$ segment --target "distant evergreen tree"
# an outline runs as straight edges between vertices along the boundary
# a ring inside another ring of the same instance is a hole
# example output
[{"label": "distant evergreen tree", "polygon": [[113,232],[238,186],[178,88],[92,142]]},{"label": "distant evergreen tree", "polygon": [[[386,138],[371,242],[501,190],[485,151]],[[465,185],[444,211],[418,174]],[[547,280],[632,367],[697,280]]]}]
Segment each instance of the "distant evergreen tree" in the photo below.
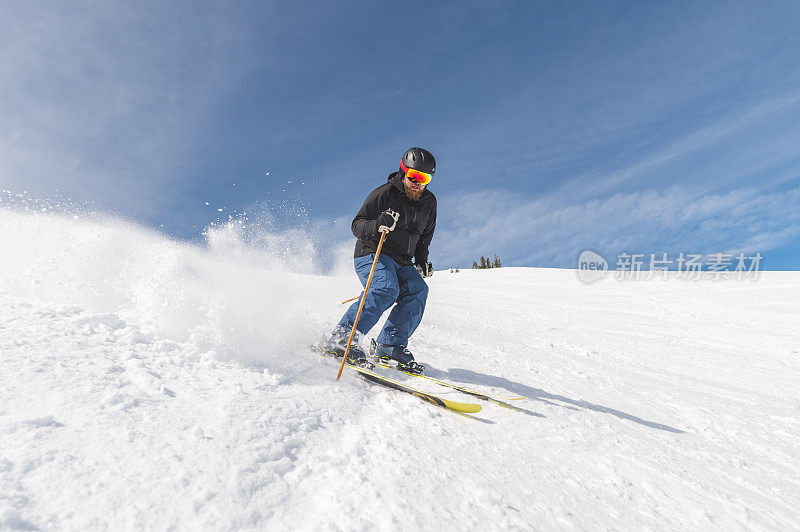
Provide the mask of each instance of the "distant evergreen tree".
[{"label": "distant evergreen tree", "polygon": [[478,269],[501,268],[501,263],[499,258],[495,253],[494,260],[483,256],[480,257],[480,263],[476,262],[473,262],[472,269]]}]

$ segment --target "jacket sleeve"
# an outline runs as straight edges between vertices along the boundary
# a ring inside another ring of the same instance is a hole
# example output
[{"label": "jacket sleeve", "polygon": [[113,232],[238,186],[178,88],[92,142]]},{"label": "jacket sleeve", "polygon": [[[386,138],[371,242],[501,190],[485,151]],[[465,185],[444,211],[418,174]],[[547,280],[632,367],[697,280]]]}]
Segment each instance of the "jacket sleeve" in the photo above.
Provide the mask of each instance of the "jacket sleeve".
[{"label": "jacket sleeve", "polygon": [[429,254],[429,246],[432,240],[436,225],[437,205],[435,197],[434,198],[431,213],[428,219],[427,225],[416,246],[414,260],[415,264],[423,264],[427,263]]},{"label": "jacket sleeve", "polygon": [[355,237],[365,239],[377,239],[377,217],[386,209],[385,205],[387,202],[385,191],[385,187],[381,186],[374,190],[368,195],[353,221],[351,227],[352,232]]}]

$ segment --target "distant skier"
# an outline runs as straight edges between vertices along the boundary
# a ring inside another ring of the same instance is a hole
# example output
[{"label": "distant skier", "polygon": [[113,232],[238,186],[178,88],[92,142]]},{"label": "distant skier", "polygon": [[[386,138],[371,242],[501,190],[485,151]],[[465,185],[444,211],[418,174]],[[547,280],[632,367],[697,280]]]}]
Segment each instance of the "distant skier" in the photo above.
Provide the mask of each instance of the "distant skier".
[{"label": "distant skier", "polygon": [[[351,362],[360,363],[366,361],[366,356],[359,344],[359,333],[365,334],[377,323],[384,312],[395,305],[377,339],[377,347],[374,355],[385,360],[395,360],[401,366],[413,367],[414,357],[407,348],[409,338],[422,320],[429,288],[423,278],[433,275],[432,263],[428,262],[429,248],[435,230],[437,201],[435,195],[426,188],[435,171],[435,159],[429,151],[421,148],[410,148],[402,157],[399,171],[390,174],[387,181],[369,194],[352,222],[352,232],[358,239],[355,246],[354,261],[355,271],[364,286],[372,265],[382,229],[388,230],[375,270],[348,356]],[[328,340],[328,350],[343,355],[361,301],[357,300],[350,306]]]}]

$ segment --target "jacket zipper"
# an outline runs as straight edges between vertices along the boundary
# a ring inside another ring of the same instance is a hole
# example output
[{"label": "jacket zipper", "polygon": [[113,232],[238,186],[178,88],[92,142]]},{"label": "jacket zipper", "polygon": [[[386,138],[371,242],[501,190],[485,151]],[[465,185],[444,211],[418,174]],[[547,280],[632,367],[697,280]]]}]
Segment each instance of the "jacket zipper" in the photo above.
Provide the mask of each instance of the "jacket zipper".
[{"label": "jacket zipper", "polygon": [[[408,252],[407,254],[412,257],[413,257],[414,250],[411,249],[412,239],[412,234],[410,230],[410,225],[412,224],[407,224],[409,231],[408,229],[409,239],[409,247]],[[416,223],[417,216],[417,212],[413,205],[410,205],[411,208],[413,213],[413,223]],[[409,203],[411,203],[410,200]]]}]

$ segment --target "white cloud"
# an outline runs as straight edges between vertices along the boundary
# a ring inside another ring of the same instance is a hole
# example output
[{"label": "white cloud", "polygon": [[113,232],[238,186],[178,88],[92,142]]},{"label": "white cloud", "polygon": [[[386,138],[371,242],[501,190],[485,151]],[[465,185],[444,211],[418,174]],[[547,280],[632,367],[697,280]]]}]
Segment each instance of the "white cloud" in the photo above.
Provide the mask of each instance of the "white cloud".
[{"label": "white cloud", "polygon": [[[717,118],[705,127],[684,134],[672,142],[652,151],[627,167],[608,173],[594,173],[578,176],[564,187],[564,191],[576,197],[584,198],[606,194],[623,186],[630,186],[637,180],[646,179],[657,171],[694,155],[706,153],[704,160],[708,162],[708,153],[727,144],[724,158],[713,160],[714,171],[703,174],[703,181],[711,185],[734,181],[742,176],[755,174],[769,167],[792,159],[796,153],[795,147],[797,139],[794,126],[788,129],[789,136],[781,138],[777,135],[768,139],[759,138],[757,133],[753,133],[762,123],[779,113],[787,111],[800,103],[800,93],[794,91],[765,101],[759,100],[750,103],[750,108],[737,109]],[[736,153],[732,140],[738,135],[749,135],[750,142],[746,156],[746,166],[742,165],[742,153]],[[695,179],[694,175],[676,176],[676,180],[690,182]]]},{"label": "white cloud", "polygon": [[554,194],[527,201],[507,192],[488,190],[440,199],[440,227],[435,238],[435,246],[443,253],[444,265],[468,266],[481,255],[498,254],[508,265],[571,266],[581,251],[591,249],[601,253],[640,252],[675,252],[682,251],[702,253],[745,251],[765,252],[791,242],[800,234],[800,187],[784,192],[767,193],[754,188],[741,188],[721,194],[704,194],[686,186],[676,185],[664,190],[644,190],[581,202]]},{"label": "white cloud", "polygon": [[542,181],[531,168],[535,161],[509,161],[520,181],[517,189],[491,189],[453,196],[439,195],[440,221],[434,245],[439,248],[445,264],[467,266],[482,255],[497,253],[510,264],[548,266],[570,266],[584,248],[614,252],[683,250],[701,253],[730,250],[767,251],[791,243],[798,233],[798,189],[786,193],[768,192],[796,180],[797,137],[795,123],[800,95],[796,90],[765,99],[755,96],[739,107],[715,116],[693,131],[685,129],[678,138],[652,146],[637,159],[621,165],[611,154],[598,156],[591,132],[584,132],[584,143],[569,146],[576,161],[583,152],[592,154],[593,170],[562,177],[559,184],[548,183],[541,192],[521,180]]}]

